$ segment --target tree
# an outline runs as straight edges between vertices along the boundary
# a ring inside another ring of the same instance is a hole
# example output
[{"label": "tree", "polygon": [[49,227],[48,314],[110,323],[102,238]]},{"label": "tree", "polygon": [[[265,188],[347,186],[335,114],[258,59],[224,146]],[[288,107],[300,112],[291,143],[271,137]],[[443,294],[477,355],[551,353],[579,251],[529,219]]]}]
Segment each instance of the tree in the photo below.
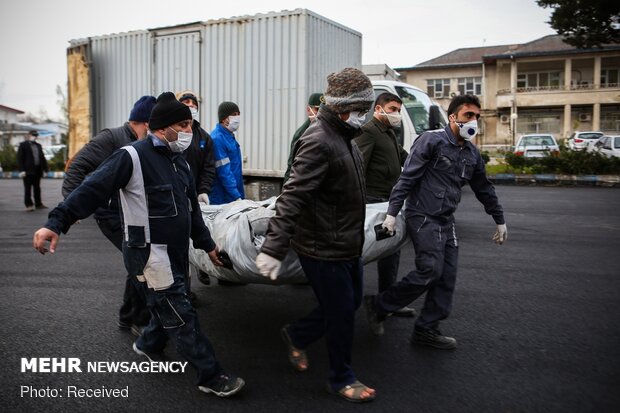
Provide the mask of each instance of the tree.
[{"label": "tree", "polygon": [[549,7],[553,9],[549,23],[560,35],[564,36],[566,42],[578,48],[588,48],[599,47],[604,44],[615,43],[620,43],[620,2],[612,0],[537,0],[538,5],[545,8]]}]

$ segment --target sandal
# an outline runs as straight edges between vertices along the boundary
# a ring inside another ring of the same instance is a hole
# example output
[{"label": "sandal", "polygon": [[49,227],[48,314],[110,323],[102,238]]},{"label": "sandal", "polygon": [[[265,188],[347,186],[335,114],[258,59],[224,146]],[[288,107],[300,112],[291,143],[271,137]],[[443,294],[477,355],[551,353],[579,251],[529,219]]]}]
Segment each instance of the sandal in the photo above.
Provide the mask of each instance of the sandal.
[{"label": "sandal", "polygon": [[287,331],[288,324],[281,329],[281,334],[282,338],[287,345],[288,355],[289,360],[291,364],[294,369],[300,372],[306,371],[308,368],[308,361],[307,356],[305,351],[298,348],[294,346],[291,338]]},{"label": "sandal", "polygon": [[[369,395],[369,387],[358,381],[356,381],[349,385],[345,386],[336,392],[332,388],[328,383],[327,389],[330,394],[338,395],[339,396],[350,402],[357,403],[372,402],[375,398],[375,393],[372,394],[366,397],[362,397],[362,394],[365,390]],[[351,396],[349,396],[345,393],[353,388],[353,392]]]}]

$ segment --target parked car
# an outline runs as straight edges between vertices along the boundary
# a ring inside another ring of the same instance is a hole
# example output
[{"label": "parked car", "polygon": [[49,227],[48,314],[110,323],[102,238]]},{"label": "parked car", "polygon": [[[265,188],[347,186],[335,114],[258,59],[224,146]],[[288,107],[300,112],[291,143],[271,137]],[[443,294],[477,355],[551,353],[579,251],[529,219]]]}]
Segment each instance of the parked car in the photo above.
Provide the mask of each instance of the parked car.
[{"label": "parked car", "polygon": [[590,131],[584,132],[574,131],[568,140],[568,147],[572,150],[587,150],[589,144],[597,141],[600,137],[604,135],[603,132],[597,131]]},{"label": "parked car", "polygon": [[52,145],[43,147],[43,151],[45,159],[49,161],[54,157],[57,152],[66,150],[66,145],[62,144],[58,145]]},{"label": "parked car", "polygon": [[547,155],[555,155],[559,154],[559,146],[553,136],[549,134],[527,134],[521,136],[517,144],[514,149],[514,154],[517,155],[527,157],[543,157]]},{"label": "parked car", "polygon": [[594,142],[590,143],[587,150],[591,152],[599,152],[609,157],[620,157],[620,135],[610,136],[604,135]]}]

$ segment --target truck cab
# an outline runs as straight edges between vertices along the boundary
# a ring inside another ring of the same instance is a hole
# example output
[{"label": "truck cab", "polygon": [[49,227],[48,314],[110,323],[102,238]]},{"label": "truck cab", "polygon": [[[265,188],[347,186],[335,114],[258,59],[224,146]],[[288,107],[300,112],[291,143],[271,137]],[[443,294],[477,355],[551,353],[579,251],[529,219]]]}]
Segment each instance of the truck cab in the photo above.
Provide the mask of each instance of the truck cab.
[{"label": "truck cab", "polygon": [[[388,92],[392,93],[400,97],[403,103],[402,118],[402,122],[401,127],[395,130],[397,138],[402,146],[408,151],[414,141],[419,135],[428,130],[432,130],[445,127],[448,123],[447,116],[444,110],[437,104],[422,90],[414,86],[402,82],[391,80],[371,80],[376,97],[383,93]],[[367,120],[370,120],[371,112]]]}]

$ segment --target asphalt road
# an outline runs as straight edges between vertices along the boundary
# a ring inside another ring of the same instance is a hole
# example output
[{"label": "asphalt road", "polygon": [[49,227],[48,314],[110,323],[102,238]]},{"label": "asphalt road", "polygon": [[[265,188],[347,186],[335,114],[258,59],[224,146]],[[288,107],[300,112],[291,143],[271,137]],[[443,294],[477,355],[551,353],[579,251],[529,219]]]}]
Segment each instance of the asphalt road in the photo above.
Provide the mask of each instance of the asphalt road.
[{"label": "asphalt road", "polygon": [[[327,359],[323,341],[309,349],[311,368],[303,374],[290,369],[278,332],[280,327],[311,309],[315,298],[308,287],[251,285],[240,287],[205,286],[195,281],[194,290],[200,299],[199,318],[212,340],[222,365],[247,380],[245,391],[229,400],[202,394],[193,385],[194,371],[178,374],[134,373],[21,373],[20,359],[38,357],[77,357],[83,362],[108,361],[143,361],[131,351],[132,336],[115,328],[125,273],[120,255],[103,237],[92,219],[86,219],[63,236],[56,254],[41,256],[31,246],[32,233],[45,223],[47,211],[24,212],[20,180],[0,179],[0,286],[2,293],[0,316],[0,412],[150,411],[173,412],[334,412],[351,411],[400,412],[620,412],[620,324],[618,320],[620,305],[620,189],[497,186],[497,191],[506,211],[509,238],[505,246],[496,246],[491,240],[495,225],[467,189],[457,215],[457,232],[460,242],[460,266],[452,316],[442,324],[442,331],[459,339],[459,348],[452,352],[410,347],[409,339],[413,326],[412,319],[392,318],[386,322],[386,336],[371,336],[362,310],[357,314],[353,364],[359,379],[377,389],[378,399],[367,405],[353,405],[325,393]],[[67,397],[66,386],[81,388],[128,388],[128,397],[106,398]],[[52,207],[60,200],[60,180],[43,180],[44,202]],[[22,386],[34,389],[63,389],[63,398],[20,396]],[[401,275],[414,265],[414,251],[408,244],[401,257]],[[376,291],[375,265],[366,266],[366,291]],[[166,350],[175,358],[172,346]]]}]

